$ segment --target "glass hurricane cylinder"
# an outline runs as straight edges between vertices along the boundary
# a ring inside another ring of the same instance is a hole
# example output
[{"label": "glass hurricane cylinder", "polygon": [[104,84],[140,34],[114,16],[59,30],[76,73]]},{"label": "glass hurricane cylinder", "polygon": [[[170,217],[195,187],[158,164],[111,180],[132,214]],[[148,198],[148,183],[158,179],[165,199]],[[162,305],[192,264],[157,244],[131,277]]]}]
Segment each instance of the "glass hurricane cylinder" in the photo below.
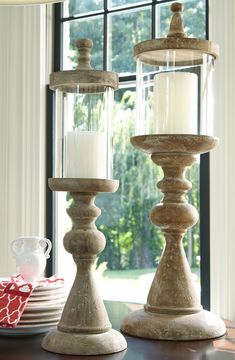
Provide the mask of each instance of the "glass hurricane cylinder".
[{"label": "glass hurricane cylinder", "polygon": [[77,86],[75,93],[56,90],[57,117],[57,154],[55,172],[55,177],[80,178],[101,178],[106,179],[112,177],[112,118],[111,113],[113,97],[113,88],[106,86],[94,86],[90,93],[88,88]]},{"label": "glass hurricane cylinder", "polygon": [[52,74],[50,80],[50,85],[51,89],[56,90],[56,118],[55,135],[56,143],[54,177],[101,179],[110,179],[112,175],[112,119],[113,97],[114,91],[118,86],[118,76],[116,73],[91,69],[90,61],[91,57],[90,52],[93,45],[91,39],[77,39],[78,55],[78,66],[76,70],[59,71]]},{"label": "glass hurricane cylinder", "polygon": [[[135,54],[137,62],[137,118],[136,135],[151,134],[190,134],[213,135],[213,115],[212,76],[214,64],[214,60],[217,55],[217,50],[211,42],[204,40],[200,40],[188,38],[179,38],[179,48],[170,48],[176,45],[169,36],[168,38],[150,40],[141,43],[135,46]],[[188,43],[193,49],[187,49]],[[204,46],[200,50],[200,45]]]}]

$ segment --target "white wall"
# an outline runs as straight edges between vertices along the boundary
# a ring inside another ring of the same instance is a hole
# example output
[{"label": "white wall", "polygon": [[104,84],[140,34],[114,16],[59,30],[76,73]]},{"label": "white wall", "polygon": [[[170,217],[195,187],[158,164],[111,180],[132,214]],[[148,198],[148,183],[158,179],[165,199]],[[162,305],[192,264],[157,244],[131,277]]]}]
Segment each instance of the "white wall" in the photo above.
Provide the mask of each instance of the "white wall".
[{"label": "white wall", "polygon": [[45,191],[46,185],[45,170],[45,85],[47,81],[46,72],[47,67],[46,60],[47,28],[48,21],[47,8],[44,6],[0,7],[0,134],[0,250],[0,276],[8,275],[15,271],[15,263],[9,251],[9,243],[18,236],[25,235],[44,235],[45,229]]},{"label": "white wall", "polygon": [[235,123],[235,24],[234,20],[235,8],[235,0],[210,0],[210,15],[209,19],[210,29],[210,39],[220,44],[220,56],[215,68],[215,133],[220,139],[220,145],[218,149],[211,152],[211,290],[212,310],[224,317],[235,321]]}]

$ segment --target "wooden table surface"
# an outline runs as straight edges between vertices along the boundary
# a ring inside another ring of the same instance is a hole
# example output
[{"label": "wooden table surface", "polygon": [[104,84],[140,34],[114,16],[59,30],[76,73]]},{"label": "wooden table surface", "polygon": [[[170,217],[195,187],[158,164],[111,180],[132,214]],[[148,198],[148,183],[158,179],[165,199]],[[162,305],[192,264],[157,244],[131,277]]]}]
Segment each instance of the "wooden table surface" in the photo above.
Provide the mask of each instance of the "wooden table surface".
[{"label": "wooden table surface", "polygon": [[[158,341],[148,340],[126,336],[128,346],[127,350],[117,354],[101,356],[72,356],[49,353],[41,349],[40,344],[44,334],[26,337],[8,336],[0,336],[0,360],[55,360],[82,359],[90,360],[96,358],[100,360],[119,360],[123,359],[128,360],[201,360],[235,360],[235,324],[230,322],[226,322],[227,326],[227,335],[217,340],[180,342],[166,341]],[[129,312],[140,308],[140,305],[128,303],[112,302],[105,302],[114,329],[119,329],[121,321],[125,315]]]}]

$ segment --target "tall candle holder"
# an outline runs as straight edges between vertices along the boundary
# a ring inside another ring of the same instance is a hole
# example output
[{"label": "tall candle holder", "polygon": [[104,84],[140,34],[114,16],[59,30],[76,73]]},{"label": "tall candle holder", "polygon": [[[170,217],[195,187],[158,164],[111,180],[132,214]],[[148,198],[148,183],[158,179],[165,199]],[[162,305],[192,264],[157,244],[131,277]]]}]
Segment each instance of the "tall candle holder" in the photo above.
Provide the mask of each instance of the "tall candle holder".
[{"label": "tall candle holder", "polygon": [[73,205],[66,211],[72,220],[72,229],[64,236],[64,246],[67,251],[72,254],[77,267],[77,274],[65,305],[61,319],[56,330],[50,331],[42,341],[42,347],[46,350],[57,353],[76,355],[95,355],[115,353],[126,349],[127,345],[123,336],[117,331],[112,329],[103,301],[99,295],[92,269],[98,253],[102,252],[105,246],[105,236],[95,227],[95,220],[101,213],[100,209],[94,205],[94,200],[98,193],[107,192],[115,192],[118,188],[118,181],[105,179],[65,179],[53,178],[48,180],[50,189],[54,191],[63,191],[70,192],[73,199]]},{"label": "tall candle holder", "polygon": [[224,323],[218,316],[202,309],[182,244],[182,240],[186,230],[197,223],[198,217],[197,210],[187,202],[185,195],[191,187],[191,183],[185,178],[186,169],[195,163],[198,154],[203,154],[213,149],[218,144],[218,139],[210,136],[196,135],[145,135],[132,137],[131,142],[136,148],[151,154],[151,158],[154,163],[162,167],[165,177],[158,183],[158,187],[164,194],[163,201],[152,209],[151,219],[154,224],[160,227],[165,237],[166,245],[149,292],[147,302],[143,310],[136,311],[126,316],[121,327],[122,331],[130,335],[146,338],[170,340],[191,340],[215,338],[225,334],[226,330]]},{"label": "tall candle holder", "polygon": [[163,233],[166,241],[165,247],[148,295],[147,302],[143,309],[127,315],[121,326],[122,331],[130,335],[146,338],[170,340],[193,340],[214,338],[224,335],[226,331],[224,322],[216,315],[204,310],[201,305],[183,247],[182,240],[187,229],[195,225],[198,219],[197,210],[187,202],[185,195],[192,185],[185,177],[186,169],[192,166],[196,160],[198,155],[208,152],[217,145],[218,139],[212,136],[210,92],[211,77],[214,61],[217,57],[219,52],[218,45],[210,41],[192,38],[188,38],[184,31],[181,13],[184,6],[180,3],[173,3],[171,7],[173,14],[168,35],[164,38],[148,40],[136,45],[134,49],[137,65],[137,136],[131,137],[131,142],[134,147],[150,154],[152,161],[163,169],[164,177],[157,185],[164,195],[161,203],[154,207],[150,216],[153,224],[159,226]]},{"label": "tall candle holder", "polygon": [[69,192],[72,198],[73,202],[67,212],[72,220],[72,229],[64,236],[64,247],[72,255],[77,267],[77,274],[67,300],[57,329],[48,333],[42,342],[42,347],[46,350],[57,353],[76,355],[96,355],[116,353],[127,348],[126,341],[122,334],[112,329],[104,304],[99,294],[93,274],[92,267],[98,255],[105,247],[105,237],[95,226],[96,219],[101,213],[100,209],[95,206],[94,200],[98,193],[107,192],[115,192],[118,188],[118,180],[111,180],[112,172],[112,161],[111,150],[112,138],[111,134],[112,102],[113,92],[118,86],[118,75],[112,72],[93,70],[90,63],[91,57],[90,52],[93,44],[90,39],[77,39],[77,46],[79,55],[77,69],[56,72],[51,75],[50,82],[51,89],[56,90],[57,115],[56,120],[56,140],[55,177],[48,180],[51,190]]}]

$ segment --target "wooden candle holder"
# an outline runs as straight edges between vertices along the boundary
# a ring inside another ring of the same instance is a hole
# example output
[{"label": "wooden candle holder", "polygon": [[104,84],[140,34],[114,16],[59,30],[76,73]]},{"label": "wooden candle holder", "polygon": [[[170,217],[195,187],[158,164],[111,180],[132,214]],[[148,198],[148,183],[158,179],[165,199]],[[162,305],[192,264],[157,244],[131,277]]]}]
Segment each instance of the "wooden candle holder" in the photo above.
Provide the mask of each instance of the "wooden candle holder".
[{"label": "wooden candle holder", "polygon": [[149,292],[147,302],[143,310],[136,311],[127,316],[122,323],[121,330],[129,335],[152,339],[177,340],[192,340],[216,338],[225,334],[226,330],[225,325],[221,319],[216,315],[204,310],[201,305],[197,294],[189,265],[187,261],[183,247],[182,240],[186,230],[194,225],[198,219],[198,212],[192,205],[188,204],[184,194],[191,188],[191,184],[185,177],[186,169],[196,161],[197,155],[210,151],[217,145],[218,139],[213,137],[198,135],[144,135],[131,138],[132,146],[151,154],[152,161],[163,168],[164,178],[157,185],[164,195],[162,202],[154,207],[151,213],[151,219],[154,224],[160,227],[165,237],[166,245]]},{"label": "wooden candle holder", "polygon": [[67,251],[72,254],[77,267],[77,274],[64,308],[61,319],[56,330],[49,332],[44,338],[42,342],[42,346],[45,350],[61,354],[82,355],[97,355],[115,353],[126,349],[127,345],[123,336],[117,331],[112,329],[104,304],[98,293],[93,274],[92,267],[99,253],[102,252],[105,246],[105,238],[103,234],[97,230],[95,223],[96,218],[101,215],[101,210],[95,206],[94,200],[99,192],[115,192],[118,188],[118,181],[114,180],[98,179],[82,179],[54,178],[49,180],[49,187],[54,191],[65,191],[70,193],[74,201],[72,206],[66,211],[72,220],[72,229],[64,236],[64,246]]}]

